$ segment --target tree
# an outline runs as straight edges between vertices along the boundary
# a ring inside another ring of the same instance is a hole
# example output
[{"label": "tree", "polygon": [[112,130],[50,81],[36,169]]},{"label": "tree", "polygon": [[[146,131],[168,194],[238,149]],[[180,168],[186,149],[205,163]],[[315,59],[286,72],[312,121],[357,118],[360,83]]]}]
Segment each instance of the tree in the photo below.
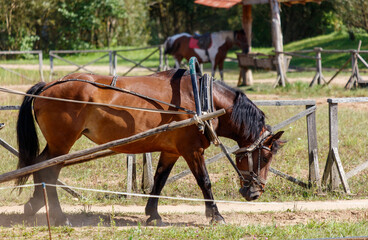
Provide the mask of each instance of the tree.
[{"label": "tree", "polygon": [[368,1],[364,0],[336,0],[334,4],[334,7],[338,15],[339,16],[350,31],[353,31],[357,29],[362,29],[368,32]]}]

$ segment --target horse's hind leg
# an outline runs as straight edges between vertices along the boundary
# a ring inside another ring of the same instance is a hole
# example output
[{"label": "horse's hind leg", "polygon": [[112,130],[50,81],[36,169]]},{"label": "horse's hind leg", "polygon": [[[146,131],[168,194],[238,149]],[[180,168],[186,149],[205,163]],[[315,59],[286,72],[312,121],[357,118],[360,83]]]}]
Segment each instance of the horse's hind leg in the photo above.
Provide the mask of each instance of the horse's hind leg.
[{"label": "horse's hind leg", "polygon": [[[34,183],[36,184],[33,196],[24,206],[24,213],[27,215],[34,215],[41,208],[45,205],[42,186],[38,185],[44,182],[48,184],[55,185],[59,175],[61,168],[62,167],[58,165],[47,168],[38,171],[33,174],[34,178]],[[57,226],[62,225],[70,225],[69,221],[63,213],[58,199],[56,187],[48,186],[46,188],[47,192],[48,200],[50,211],[50,218],[56,221],[53,224]],[[37,163],[56,157],[63,154],[51,154],[49,148],[50,147],[46,147],[42,153],[37,159]]]},{"label": "horse's hind leg", "polygon": [[[42,186],[40,185],[36,185],[34,190],[33,197],[31,197],[29,201],[24,205],[24,214],[30,216],[32,216],[36,214],[45,204],[44,200],[43,199],[43,193]],[[47,146],[42,153],[39,156],[36,161],[39,162],[46,160],[47,154]],[[36,171],[33,175],[34,183],[37,184],[42,182],[41,180],[40,173]]]},{"label": "horse's hind leg", "polygon": [[[162,190],[171,171],[178,158],[178,156],[163,152],[162,152],[160,156],[160,158],[156,171],[154,178],[154,185],[151,192],[151,195],[160,195],[161,191]],[[151,224],[162,225],[162,221],[157,209],[158,205],[158,198],[149,198],[145,209],[145,213],[150,216],[147,221],[147,224]]]}]

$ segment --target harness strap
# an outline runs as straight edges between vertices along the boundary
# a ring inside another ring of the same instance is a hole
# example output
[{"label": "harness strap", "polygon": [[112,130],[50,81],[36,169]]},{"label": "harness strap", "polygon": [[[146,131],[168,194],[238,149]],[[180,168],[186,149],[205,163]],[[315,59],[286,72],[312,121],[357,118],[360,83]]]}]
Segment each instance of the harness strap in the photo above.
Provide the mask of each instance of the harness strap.
[{"label": "harness strap", "polygon": [[194,115],[196,113],[193,111],[185,108],[169,103],[153,98],[137,93],[136,92],[121,88],[101,83],[91,81],[83,79],[68,79],[64,80],[60,80],[53,83],[49,85],[42,89],[42,92],[55,85],[71,81],[75,81],[88,83],[93,85],[97,87],[103,87],[126,93],[143,98],[144,99],[155,101],[180,110],[184,111],[188,114]]},{"label": "harness strap", "polygon": [[118,76],[116,75],[114,75],[112,79],[112,81],[110,85],[111,86],[115,87],[116,85],[117,80]]}]

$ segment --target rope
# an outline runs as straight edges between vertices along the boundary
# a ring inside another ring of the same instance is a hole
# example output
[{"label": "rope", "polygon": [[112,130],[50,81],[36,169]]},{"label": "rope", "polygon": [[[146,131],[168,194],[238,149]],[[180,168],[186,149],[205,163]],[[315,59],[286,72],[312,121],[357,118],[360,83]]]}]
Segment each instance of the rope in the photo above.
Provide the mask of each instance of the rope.
[{"label": "rope", "polygon": [[190,114],[192,113],[174,111],[168,110],[150,109],[146,108],[134,107],[126,106],[111,104],[100,103],[83,101],[68,99],[51,97],[35,95],[33,94],[29,94],[14,90],[4,88],[0,87],[0,91],[2,92],[19,95],[32,97],[37,98],[66,102],[77,103],[93,105],[99,106],[112,107],[123,109],[136,110],[148,112],[162,113],[167,114]]},{"label": "rope", "polygon": [[[185,201],[200,202],[212,202],[219,203],[240,204],[245,204],[243,203],[255,205],[264,204],[263,202],[249,202],[239,201],[217,200],[204,199],[192,198],[188,198],[174,197],[158,195],[141,194],[137,193],[131,193],[114,191],[104,190],[94,189],[79,187],[75,187],[67,185],[63,185],[49,184],[46,183],[45,185],[50,187],[54,187],[67,188],[80,190],[85,191],[104,193],[123,195],[130,196],[152,198],[156,198]],[[41,185],[43,184],[40,183],[36,184],[31,184],[15,186],[7,187],[0,187],[0,190],[3,190],[13,188],[17,188],[37,186]],[[277,203],[268,202],[271,204],[275,204]]]}]

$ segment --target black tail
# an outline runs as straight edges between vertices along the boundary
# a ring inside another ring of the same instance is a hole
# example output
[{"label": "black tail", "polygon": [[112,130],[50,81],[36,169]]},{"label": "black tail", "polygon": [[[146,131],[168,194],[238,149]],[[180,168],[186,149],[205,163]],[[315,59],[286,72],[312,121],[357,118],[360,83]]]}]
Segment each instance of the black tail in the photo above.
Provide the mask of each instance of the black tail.
[{"label": "black tail", "polygon": [[172,54],[176,52],[178,47],[177,45],[179,45],[174,43],[177,41],[172,41],[171,37],[168,37],[164,44],[164,54]]},{"label": "black tail", "polygon": [[[39,154],[39,143],[35,125],[33,117],[32,109],[32,105],[34,97],[25,96],[19,111],[19,114],[17,124],[17,138],[19,150],[19,156],[18,169],[31,165],[35,162],[34,161]],[[41,82],[28,89],[27,94],[38,95],[46,84],[47,83]],[[26,175],[27,176],[19,177],[16,181],[16,185],[23,185],[27,180],[30,174]]]}]

